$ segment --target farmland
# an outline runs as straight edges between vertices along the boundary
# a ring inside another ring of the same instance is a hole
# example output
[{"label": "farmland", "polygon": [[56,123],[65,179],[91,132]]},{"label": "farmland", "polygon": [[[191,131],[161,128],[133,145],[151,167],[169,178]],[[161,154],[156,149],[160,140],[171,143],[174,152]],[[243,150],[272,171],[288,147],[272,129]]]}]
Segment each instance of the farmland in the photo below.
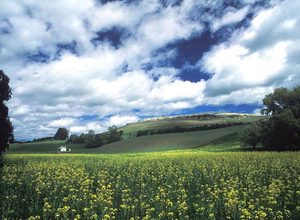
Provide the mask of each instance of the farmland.
[{"label": "farmland", "polygon": [[13,144],[10,146],[9,153],[55,153],[58,147],[62,145],[66,145],[71,148],[73,153],[118,153],[141,152],[148,152],[170,150],[191,148],[203,146],[208,144],[212,141],[221,137],[240,131],[244,126],[243,125],[239,126],[235,126],[223,128],[204,131],[187,132],[181,133],[167,134],[146,136],[140,137],[136,137],[129,139],[120,141],[95,148],[88,148],[83,144],[66,144],[65,141],[49,141],[29,143],[19,144]]},{"label": "farmland", "polygon": [[[0,196],[0,219],[145,219],[279,219],[300,219],[300,152],[265,152],[259,147],[254,151],[250,148],[242,147],[237,133],[244,128],[245,124],[198,131],[149,135],[138,137],[134,136],[138,130],[163,129],[179,126],[186,128],[205,125],[255,121],[261,118],[254,116],[216,116],[206,115],[205,117],[191,116],[146,121],[127,125],[119,129],[124,130],[123,140],[93,148],[88,148],[83,144],[67,144],[63,141],[46,141],[11,145],[9,152],[5,156],[5,166],[1,169]],[[68,145],[72,150],[72,154],[54,154],[59,145]]]},{"label": "farmland", "polygon": [[249,115],[229,114],[197,114],[195,115],[188,115],[168,117],[147,120],[135,123],[130,123],[125,126],[118,128],[124,131],[123,139],[128,139],[130,135],[135,137],[137,130],[146,130],[159,129],[157,130],[173,128],[176,126],[184,128],[188,128],[201,126],[208,125],[222,124],[235,123],[244,123],[256,121],[263,117],[255,115],[247,114]]},{"label": "farmland", "polygon": [[10,145],[9,153],[55,153],[58,147],[62,145],[66,145],[71,148],[73,153],[124,153],[147,152],[182,149],[200,147],[204,146],[217,139],[227,135],[239,132],[246,125],[239,125],[214,129],[189,132],[162,134],[136,137],[136,133],[140,130],[148,130],[155,129],[160,130],[173,128],[177,126],[184,128],[189,128],[207,125],[225,124],[232,123],[246,123],[259,120],[263,117],[252,115],[222,114],[200,114],[198,115],[189,115],[172,117],[168,118],[148,120],[135,123],[131,123],[118,129],[124,131],[122,140],[114,143],[108,144],[95,148],[88,148],[83,144],[67,144],[63,141],[48,141],[19,144],[14,144]]},{"label": "farmland", "polygon": [[212,153],[200,151],[195,149],[154,153],[90,155],[82,154],[65,155],[11,154],[6,156],[0,185],[2,206],[0,207],[1,219],[131,219],[278,219],[300,219],[300,153],[251,152],[253,153],[234,152]]}]

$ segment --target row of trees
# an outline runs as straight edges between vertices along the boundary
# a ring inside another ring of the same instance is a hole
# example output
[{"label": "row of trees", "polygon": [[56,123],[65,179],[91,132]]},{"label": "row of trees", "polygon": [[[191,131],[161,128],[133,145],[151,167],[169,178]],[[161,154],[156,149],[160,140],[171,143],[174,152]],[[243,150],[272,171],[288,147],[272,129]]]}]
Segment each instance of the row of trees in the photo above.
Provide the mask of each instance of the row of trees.
[{"label": "row of trees", "polygon": [[268,116],[266,119],[252,124],[245,128],[241,134],[241,140],[245,143],[251,145],[254,149],[260,142],[266,149],[285,150],[300,149],[300,86],[291,90],[285,88],[281,88],[275,89],[274,93],[269,94],[263,99],[263,103],[265,107],[262,109],[261,113]]},{"label": "row of trees", "polygon": [[159,129],[141,130],[140,130],[136,133],[136,137],[142,136],[153,135],[161,134],[174,133],[191,132],[195,131],[199,131],[215,129],[227,127],[240,125],[245,124],[249,124],[245,122],[229,122],[227,123],[222,123],[208,124],[200,126],[192,127],[186,127],[174,126],[173,128]]},{"label": "row of trees", "polygon": [[108,128],[108,131],[100,134],[94,134],[96,133],[92,130],[85,134],[83,133],[80,135],[72,134],[68,140],[67,143],[72,143],[81,144],[85,143],[87,147],[97,147],[110,143],[118,141],[120,141],[123,133],[123,131],[119,131],[116,126],[113,126]]}]

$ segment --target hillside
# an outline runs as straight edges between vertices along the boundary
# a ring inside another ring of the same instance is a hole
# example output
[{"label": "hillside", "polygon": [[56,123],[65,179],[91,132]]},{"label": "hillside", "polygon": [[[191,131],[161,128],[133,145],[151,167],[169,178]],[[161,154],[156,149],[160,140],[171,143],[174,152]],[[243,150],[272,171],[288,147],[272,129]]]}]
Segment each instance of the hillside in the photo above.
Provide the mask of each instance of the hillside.
[{"label": "hillside", "polygon": [[65,144],[64,141],[48,141],[20,144],[11,144],[9,152],[12,153],[56,153],[56,148],[62,145],[67,145],[72,149],[72,153],[119,153],[142,152],[163,151],[168,150],[194,148],[206,145],[222,137],[239,132],[245,125],[240,125],[208,130],[188,132],[165,134],[152,135],[139,137],[136,137],[136,133],[140,130],[162,129],[173,128],[177,126],[185,128],[197,127],[205,125],[209,125],[233,123],[246,123],[255,121],[260,119],[260,116],[241,114],[200,114],[196,115],[186,115],[180,116],[159,118],[137,122],[138,123],[131,123],[119,128],[119,129],[124,131],[123,140],[105,145],[97,148],[88,148],[83,144]]},{"label": "hillside", "polygon": [[251,122],[256,121],[262,118],[262,116],[247,114],[221,113],[223,114],[199,114],[185,115],[166,117],[160,117],[156,118],[148,119],[135,123],[130,123],[125,126],[118,128],[123,131],[123,139],[127,139],[136,135],[137,131],[142,130],[146,130],[159,129],[157,130],[173,128],[176,126],[184,128],[198,127],[206,125],[222,124],[233,123],[247,123]]},{"label": "hillside", "polygon": [[236,126],[225,128],[201,131],[168,134],[154,135],[138,137],[109,144],[93,149],[93,152],[98,153],[121,153],[144,152],[163,151],[170,150],[185,149],[198,147],[206,145],[215,140],[221,137],[231,134],[236,133],[242,129],[244,125]]},{"label": "hillside", "polygon": [[73,151],[78,153],[82,152],[83,153],[87,151],[87,149],[85,146],[85,144],[65,144],[65,141],[44,141],[40,142],[36,142],[19,144],[11,144],[8,152],[11,153],[54,153],[58,150],[56,149],[62,145],[65,145],[70,146]]}]

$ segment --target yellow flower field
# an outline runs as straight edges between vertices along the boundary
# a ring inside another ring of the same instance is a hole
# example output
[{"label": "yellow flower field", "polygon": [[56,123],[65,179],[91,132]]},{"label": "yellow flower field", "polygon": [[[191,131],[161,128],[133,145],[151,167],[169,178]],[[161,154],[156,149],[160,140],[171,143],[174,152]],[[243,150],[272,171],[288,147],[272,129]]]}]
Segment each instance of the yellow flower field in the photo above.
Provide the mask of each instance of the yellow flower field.
[{"label": "yellow flower field", "polygon": [[273,219],[300,219],[300,153],[206,153],[189,150],[160,153],[107,155],[7,155],[5,161],[6,165],[1,172],[0,194],[1,198],[0,219]]}]

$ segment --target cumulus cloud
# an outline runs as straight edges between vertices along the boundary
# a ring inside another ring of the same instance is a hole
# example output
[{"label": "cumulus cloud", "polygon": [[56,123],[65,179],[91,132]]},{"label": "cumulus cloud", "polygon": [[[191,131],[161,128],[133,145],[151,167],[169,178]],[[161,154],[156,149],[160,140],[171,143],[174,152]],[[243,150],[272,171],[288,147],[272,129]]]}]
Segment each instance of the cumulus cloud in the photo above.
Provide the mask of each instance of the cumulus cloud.
[{"label": "cumulus cloud", "polygon": [[253,20],[248,28],[236,31],[228,42],[216,46],[200,61],[204,70],[211,73],[211,78],[207,81],[205,93],[209,97],[207,102],[212,102],[216,104],[229,103],[236,103],[259,102],[266,93],[279,86],[285,86],[290,88],[299,84],[300,80],[298,67],[300,63],[295,60],[295,56],[299,55],[299,45],[300,35],[298,30],[300,30],[299,15],[300,4],[296,1],[284,1],[272,8],[259,12]]},{"label": "cumulus cloud", "polygon": [[105,123],[109,126],[123,126],[127,124],[128,123],[137,122],[139,119],[139,117],[134,115],[117,115],[110,117]]},{"label": "cumulus cloud", "polygon": [[[260,9],[249,27],[236,30],[228,42],[217,45],[198,62],[195,69],[200,67],[212,75],[208,81],[200,80],[196,82],[185,81],[180,78],[181,70],[168,61],[178,56],[176,49],[160,50],[181,40],[187,41],[195,36],[199,36],[211,26],[213,31],[241,21],[252,8],[257,0],[241,0],[239,9],[224,5],[224,0],[208,1],[185,0],[179,4],[169,0],[162,4],[159,0],[143,1],[134,4],[123,1],[114,1],[103,4],[93,0],[81,1],[58,0],[55,4],[49,2],[33,0],[23,0],[17,1],[3,0],[0,9],[0,67],[10,76],[14,97],[9,103],[11,116],[13,121],[17,138],[31,138],[54,134],[58,127],[67,127],[74,133],[86,132],[91,129],[100,132],[112,125],[120,125],[149,116],[167,114],[187,108],[192,108],[201,104],[244,103],[255,103],[276,85],[295,85],[299,80],[296,70],[299,69],[299,34],[298,3],[294,1],[287,1],[280,4],[276,1],[267,1],[276,6],[269,9]],[[96,42],[100,34],[115,29],[123,31],[126,37],[120,39],[120,45],[116,48],[111,41]],[[247,100],[235,98],[249,93]]]},{"label": "cumulus cloud", "polygon": [[60,118],[62,119],[58,119],[53,121],[49,123],[49,127],[55,127],[53,128],[62,127],[68,127],[74,123],[74,119],[70,118]]}]

